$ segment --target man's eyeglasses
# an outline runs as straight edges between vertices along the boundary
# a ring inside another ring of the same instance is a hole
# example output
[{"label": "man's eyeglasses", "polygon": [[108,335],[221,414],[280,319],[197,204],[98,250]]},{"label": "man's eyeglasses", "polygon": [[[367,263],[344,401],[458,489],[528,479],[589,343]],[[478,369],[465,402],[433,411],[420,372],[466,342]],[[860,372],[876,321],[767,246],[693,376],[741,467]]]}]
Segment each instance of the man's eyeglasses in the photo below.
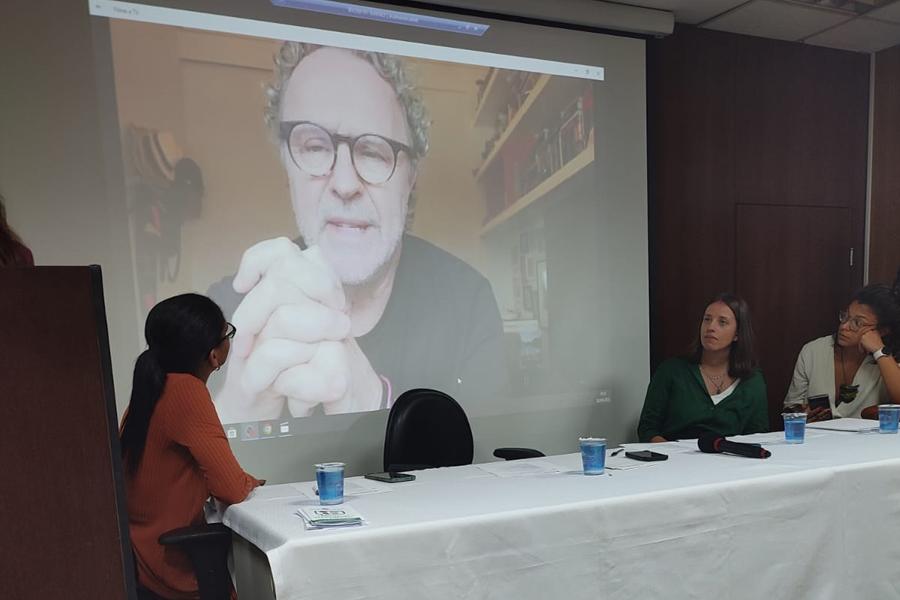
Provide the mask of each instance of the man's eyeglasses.
[{"label": "man's eyeglasses", "polygon": [[365,134],[354,137],[341,135],[330,132],[318,125],[305,121],[282,121],[280,125],[280,135],[286,144],[292,160],[298,168],[312,176],[323,176],[331,173],[336,162],[337,149],[340,144],[347,144],[350,150],[351,161],[359,177],[367,183],[375,185],[387,182],[394,174],[399,153],[403,150],[412,160],[417,157],[411,147],[401,142],[375,134]]},{"label": "man's eyeglasses", "polygon": [[871,326],[871,324],[867,322],[860,317],[851,317],[847,311],[841,311],[838,316],[839,323],[842,324],[847,323],[850,330],[855,332],[866,326]]}]

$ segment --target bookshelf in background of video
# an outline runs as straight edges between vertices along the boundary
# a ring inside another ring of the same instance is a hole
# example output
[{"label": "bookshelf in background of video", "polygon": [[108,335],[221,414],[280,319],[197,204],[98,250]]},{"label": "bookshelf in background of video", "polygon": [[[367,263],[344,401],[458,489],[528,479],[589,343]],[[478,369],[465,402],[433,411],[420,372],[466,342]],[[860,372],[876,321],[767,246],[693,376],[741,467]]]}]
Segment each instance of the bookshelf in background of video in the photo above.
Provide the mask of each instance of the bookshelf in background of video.
[{"label": "bookshelf in background of video", "polygon": [[489,132],[484,144],[481,163],[475,172],[476,181],[484,188],[486,211],[482,235],[487,233],[525,208],[545,198],[578,175],[594,160],[593,90],[590,82],[573,78],[506,70],[492,69],[483,80],[479,80],[478,101],[473,127],[486,128]]}]

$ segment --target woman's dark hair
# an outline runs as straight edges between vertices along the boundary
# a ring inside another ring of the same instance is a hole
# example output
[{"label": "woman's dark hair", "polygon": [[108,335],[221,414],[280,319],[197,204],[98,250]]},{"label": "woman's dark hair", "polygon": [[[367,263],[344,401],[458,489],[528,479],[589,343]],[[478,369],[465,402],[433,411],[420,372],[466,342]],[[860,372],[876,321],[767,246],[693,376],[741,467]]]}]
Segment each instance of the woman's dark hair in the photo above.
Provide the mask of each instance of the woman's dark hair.
[{"label": "woman's dark hair", "polygon": [[[731,344],[729,356],[729,367],[728,372],[730,377],[743,379],[749,377],[757,366],[753,341],[754,337],[748,304],[741,298],[733,294],[725,292],[717,295],[704,306],[704,314],[707,307],[717,302],[722,302],[730,308],[736,319],[736,333],[737,339]],[[689,361],[698,365],[702,357],[703,349],[699,333],[691,347]]]},{"label": "woman's dark hair", "polygon": [[899,268],[892,285],[884,284],[871,284],[862,288],[852,297],[851,301],[867,306],[875,313],[879,327],[887,329],[887,333],[882,336],[886,348],[885,352],[891,354],[896,358],[900,358],[900,268]]},{"label": "woman's dark hair", "polygon": [[0,193],[0,267],[7,266],[12,266],[18,264],[18,248],[23,245],[21,238],[12,230],[7,221],[4,197]]},{"label": "woman's dark hair", "polygon": [[121,435],[121,450],[126,469],[130,473],[134,473],[141,461],[147,437],[150,421],[157,403],[162,394],[168,373],[195,373],[210,351],[221,343],[225,322],[221,309],[209,298],[196,294],[184,294],[166,299],[154,306],[148,314],[145,326],[145,336],[148,348],[139,355],[135,364],[130,402]]}]

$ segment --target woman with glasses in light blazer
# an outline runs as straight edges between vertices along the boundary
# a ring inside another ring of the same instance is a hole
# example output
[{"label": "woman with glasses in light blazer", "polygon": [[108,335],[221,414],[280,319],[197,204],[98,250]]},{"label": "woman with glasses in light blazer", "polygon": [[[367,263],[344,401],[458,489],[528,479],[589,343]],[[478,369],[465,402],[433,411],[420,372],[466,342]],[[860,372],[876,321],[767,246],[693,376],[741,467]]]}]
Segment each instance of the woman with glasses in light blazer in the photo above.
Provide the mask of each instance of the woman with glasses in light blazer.
[{"label": "woman with glasses in light blazer", "polygon": [[[786,410],[808,410],[808,421],[820,421],[835,417],[878,418],[878,404],[900,403],[900,283],[900,269],[893,285],[871,284],[856,293],[846,309],[839,314],[839,325],[836,333],[813,340],[802,347],[795,368],[792,381],[784,402]],[[808,407],[807,399],[814,396],[828,396],[828,406]]]}]

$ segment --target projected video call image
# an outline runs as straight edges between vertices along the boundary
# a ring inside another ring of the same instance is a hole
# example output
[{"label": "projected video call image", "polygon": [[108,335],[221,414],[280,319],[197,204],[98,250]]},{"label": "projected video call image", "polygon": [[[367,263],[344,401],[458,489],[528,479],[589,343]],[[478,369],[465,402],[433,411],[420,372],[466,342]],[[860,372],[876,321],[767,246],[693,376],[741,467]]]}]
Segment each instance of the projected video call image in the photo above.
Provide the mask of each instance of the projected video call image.
[{"label": "projected video call image", "polygon": [[571,259],[597,244],[567,227],[595,186],[594,81],[295,42],[287,42],[116,20],[111,25],[116,94],[126,170],[138,322],[158,299],[189,290],[210,294],[237,330],[228,362],[210,383],[222,423],[244,423],[242,438],[269,437],[288,431],[285,419],[386,409],[405,390],[422,387],[440,389],[457,399],[469,413],[503,414],[521,394],[538,394],[568,382],[569,353],[579,352],[575,324],[596,308],[570,298],[581,267]]}]

